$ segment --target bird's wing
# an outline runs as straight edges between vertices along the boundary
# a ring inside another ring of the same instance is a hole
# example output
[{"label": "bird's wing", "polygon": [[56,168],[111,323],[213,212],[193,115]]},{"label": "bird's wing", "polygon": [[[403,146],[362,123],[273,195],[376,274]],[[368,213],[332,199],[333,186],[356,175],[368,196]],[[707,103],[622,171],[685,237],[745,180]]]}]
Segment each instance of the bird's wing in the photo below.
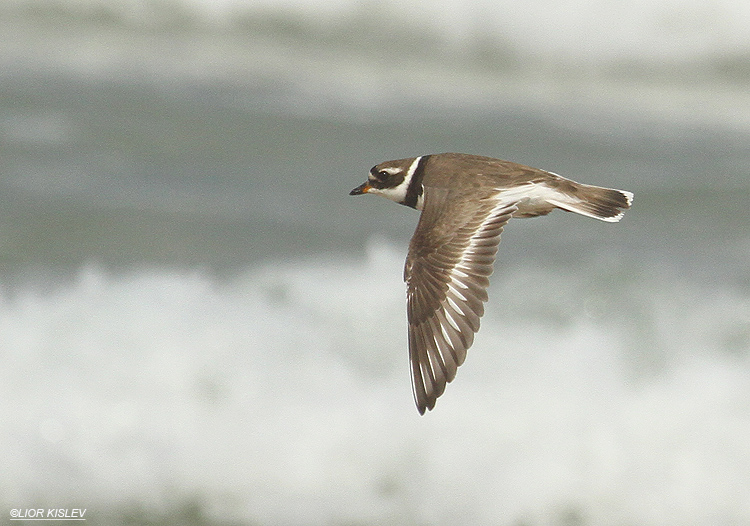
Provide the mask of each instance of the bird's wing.
[{"label": "bird's wing", "polygon": [[469,200],[455,199],[448,189],[425,186],[425,204],[418,224],[411,241],[404,274],[407,285],[407,307],[409,327],[409,348],[413,394],[420,414],[434,407],[436,400],[444,391],[446,384],[454,379],[458,367],[464,362],[467,350],[473,342],[474,333],[478,331],[487,296],[486,292],[503,228],[516,210],[517,196],[509,198],[496,191]]}]

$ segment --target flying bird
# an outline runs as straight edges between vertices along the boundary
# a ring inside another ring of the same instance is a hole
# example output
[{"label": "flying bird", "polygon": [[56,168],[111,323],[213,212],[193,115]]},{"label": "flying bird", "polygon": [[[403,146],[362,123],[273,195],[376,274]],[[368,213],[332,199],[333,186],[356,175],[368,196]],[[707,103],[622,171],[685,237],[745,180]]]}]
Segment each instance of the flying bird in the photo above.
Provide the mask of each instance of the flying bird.
[{"label": "flying bird", "polygon": [[447,383],[453,380],[479,328],[488,286],[503,228],[510,219],[546,215],[556,208],[608,222],[618,222],[634,199],[631,192],[582,184],[550,172],[499,159],[459,153],[442,153],[384,162],[373,167],[364,183],[351,191],[349,195],[376,194],[422,212],[410,243],[404,271],[407,293],[408,340],[413,395],[420,414],[433,409],[437,398],[443,394]]}]

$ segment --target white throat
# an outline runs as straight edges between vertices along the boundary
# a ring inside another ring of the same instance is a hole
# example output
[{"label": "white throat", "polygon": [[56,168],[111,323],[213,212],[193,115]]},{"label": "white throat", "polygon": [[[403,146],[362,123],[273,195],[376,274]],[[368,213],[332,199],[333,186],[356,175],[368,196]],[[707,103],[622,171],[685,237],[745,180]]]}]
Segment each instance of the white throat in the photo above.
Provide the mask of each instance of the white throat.
[{"label": "white throat", "polygon": [[[416,157],[409,167],[403,180],[399,185],[391,188],[385,188],[381,189],[373,188],[368,192],[378,195],[380,195],[398,203],[403,203],[406,199],[407,192],[411,181],[422,157]],[[417,203],[417,209],[421,210],[423,201],[422,196],[420,196]]]}]

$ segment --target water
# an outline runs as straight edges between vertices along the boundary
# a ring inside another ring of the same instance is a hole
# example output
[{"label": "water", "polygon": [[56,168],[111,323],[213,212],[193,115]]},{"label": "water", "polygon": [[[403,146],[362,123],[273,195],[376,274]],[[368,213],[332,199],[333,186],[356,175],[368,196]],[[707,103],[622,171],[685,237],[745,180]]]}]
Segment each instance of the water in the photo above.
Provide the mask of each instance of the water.
[{"label": "water", "polygon": [[[535,2],[522,9],[498,3],[441,2],[426,12],[420,3],[225,2],[18,1],[0,7],[4,38],[0,46],[0,275],[0,509],[84,507],[90,524],[601,524],[676,525],[742,524],[750,521],[750,313],[750,112],[746,5],[727,1],[704,4],[630,2],[627,9],[592,1],[561,5]],[[485,316],[466,363],[433,412],[419,418],[410,396],[402,263],[418,214],[381,199],[346,195],[382,160],[443,151],[462,151],[511,159],[591,183],[634,191],[635,205],[615,226],[564,213],[511,223],[505,229]]]}]

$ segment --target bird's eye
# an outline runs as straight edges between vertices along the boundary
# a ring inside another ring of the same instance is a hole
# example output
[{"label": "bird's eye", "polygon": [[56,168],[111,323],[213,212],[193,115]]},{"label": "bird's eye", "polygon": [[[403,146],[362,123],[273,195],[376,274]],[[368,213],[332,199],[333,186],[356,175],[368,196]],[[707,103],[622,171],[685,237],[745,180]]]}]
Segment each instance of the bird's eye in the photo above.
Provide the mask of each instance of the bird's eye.
[{"label": "bird's eye", "polygon": [[378,172],[378,176],[380,179],[384,179],[388,178],[391,174],[389,172],[382,170]]}]

